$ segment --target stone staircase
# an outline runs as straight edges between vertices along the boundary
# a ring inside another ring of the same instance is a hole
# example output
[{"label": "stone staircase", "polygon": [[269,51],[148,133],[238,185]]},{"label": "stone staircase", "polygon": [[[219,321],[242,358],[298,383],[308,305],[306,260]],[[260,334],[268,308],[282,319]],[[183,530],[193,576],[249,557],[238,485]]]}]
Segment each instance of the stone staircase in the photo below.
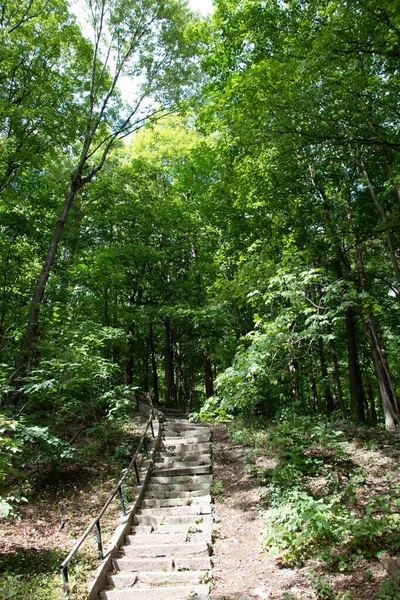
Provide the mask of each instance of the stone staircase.
[{"label": "stone staircase", "polygon": [[113,559],[114,573],[108,576],[108,590],[99,593],[99,600],[161,600],[208,599],[211,563],[211,532],[212,522],[210,488],[212,477],[211,446],[211,432],[206,426],[190,423],[187,419],[170,416],[165,422],[161,445],[141,509],[137,511],[130,534],[126,538],[118,558]]}]

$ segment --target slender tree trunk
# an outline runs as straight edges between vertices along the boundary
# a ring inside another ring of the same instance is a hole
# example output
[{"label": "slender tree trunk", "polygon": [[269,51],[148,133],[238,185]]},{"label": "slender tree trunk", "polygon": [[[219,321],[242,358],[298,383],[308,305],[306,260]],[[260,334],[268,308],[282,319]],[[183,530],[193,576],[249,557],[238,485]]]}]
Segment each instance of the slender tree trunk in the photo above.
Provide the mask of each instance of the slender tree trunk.
[{"label": "slender tree trunk", "polygon": [[334,368],[334,377],[337,394],[338,401],[343,417],[346,418],[347,414],[346,408],[344,402],[343,394],[339,364],[336,350],[334,340],[330,339],[329,343],[332,360]]},{"label": "slender tree trunk", "polygon": [[185,381],[182,362],[182,357],[180,341],[177,339],[175,346],[176,351],[177,373],[177,403],[179,408],[185,408]]},{"label": "slender tree trunk", "polygon": [[[367,317],[367,323],[361,314],[363,325],[371,350],[374,367],[380,393],[382,406],[385,422],[385,426],[387,430],[393,431],[400,426],[400,413],[398,403],[384,349],[380,339],[371,303],[367,300],[365,309]],[[369,288],[359,242],[358,234],[355,228],[350,207],[348,200],[346,206],[353,234],[356,263],[363,293],[369,296]]]},{"label": "slender tree trunk", "polygon": [[143,354],[144,358],[143,363],[144,361],[143,368],[143,388],[146,393],[150,392],[149,391],[149,367],[150,349],[150,345],[149,338],[146,337],[144,345],[144,350]]},{"label": "slender tree trunk", "polygon": [[365,375],[366,379],[366,387],[368,396],[369,414],[369,420],[371,424],[375,425],[377,422],[377,415],[376,411],[374,394],[372,386],[371,379],[367,371]]},{"label": "slender tree trunk", "polygon": [[241,336],[240,320],[239,315],[239,310],[237,304],[235,300],[233,300],[232,303],[232,309],[234,318],[235,328],[235,336],[237,340],[239,340]]},{"label": "slender tree trunk", "polygon": [[164,319],[166,339],[165,362],[165,402],[166,406],[173,407],[176,403],[176,391],[174,369],[174,356],[173,341],[174,335],[171,327],[170,320],[168,318]]},{"label": "slender tree trunk", "polygon": [[357,343],[356,339],[354,313],[353,307],[348,307],[345,312],[345,316],[347,339],[349,377],[351,408],[351,413],[353,422],[357,423],[365,421],[364,401],[364,391],[358,361]]},{"label": "slender tree trunk", "polygon": [[203,350],[203,362],[204,366],[205,384],[206,397],[209,398],[213,396],[214,394],[213,380],[212,365],[211,361],[209,357],[209,350],[205,347]]},{"label": "slender tree trunk", "polygon": [[152,376],[152,389],[153,387],[152,396],[153,402],[157,404],[159,403],[159,387],[158,380],[157,365],[154,344],[154,336],[153,327],[154,326],[150,325],[149,338],[150,350],[151,354]]},{"label": "slender tree trunk", "polygon": [[189,409],[193,408],[194,404],[195,396],[195,374],[194,370],[193,347],[193,340],[190,336],[189,347],[189,354],[190,358],[189,371],[189,378],[188,407]]},{"label": "slender tree trunk", "polygon": [[[367,184],[371,197],[380,216],[382,223],[387,224],[388,220],[386,212],[384,208],[379,201],[374,185],[373,185],[363,160],[359,152],[358,156],[353,155],[354,161],[362,173]],[[400,284],[400,270],[395,251],[392,236],[390,231],[388,228],[385,233],[389,250],[390,257],[396,277],[398,285]]]},{"label": "slender tree trunk", "polygon": [[300,403],[300,395],[298,379],[298,367],[297,362],[293,354],[290,359],[288,367],[290,376],[291,394],[293,399],[296,403]]},{"label": "slender tree trunk", "polygon": [[317,415],[319,412],[319,400],[318,395],[316,377],[315,372],[316,371],[312,370],[311,380],[311,384],[313,395],[313,405],[314,411]]},{"label": "slender tree trunk", "polygon": [[20,347],[20,353],[17,368],[17,375],[16,379],[23,379],[26,373],[26,369],[31,356],[32,346],[37,333],[39,313],[48,279],[55,260],[61,235],[63,230],[71,207],[76,194],[80,186],[81,174],[76,170],[71,179],[64,204],[58,216],[52,238],[49,245],[47,255],[42,267],[33,296],[26,331]]},{"label": "slender tree trunk", "polygon": [[130,386],[133,382],[134,362],[134,349],[135,345],[134,334],[134,325],[128,329],[127,342],[127,355],[125,361],[125,384]]},{"label": "slender tree trunk", "polygon": [[320,336],[318,341],[319,345],[319,355],[321,367],[321,371],[324,383],[325,393],[325,398],[326,410],[328,415],[332,413],[334,409],[333,397],[329,382],[328,374],[324,349],[323,339]]}]

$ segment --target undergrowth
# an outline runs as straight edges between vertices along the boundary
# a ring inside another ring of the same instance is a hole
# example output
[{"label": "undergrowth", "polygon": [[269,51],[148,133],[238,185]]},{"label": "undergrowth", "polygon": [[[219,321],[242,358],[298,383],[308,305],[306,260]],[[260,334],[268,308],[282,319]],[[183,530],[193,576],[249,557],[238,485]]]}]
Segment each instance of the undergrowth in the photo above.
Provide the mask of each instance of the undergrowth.
[{"label": "undergrowth", "polygon": [[[13,503],[7,519],[0,519],[0,598],[10,599],[61,600],[64,596],[62,590],[62,581],[59,565],[105,502],[138,444],[147,418],[139,414],[127,420],[104,418],[82,429],[65,455],[54,452],[48,459],[45,452],[54,439],[46,431],[39,431],[36,439],[22,439],[16,447],[23,447],[25,453],[15,452],[12,461],[1,463],[2,455],[0,446],[0,472],[3,465],[3,484],[7,497],[22,497],[27,500],[22,504]],[[85,598],[87,594],[87,583],[98,562],[96,541],[94,532],[71,563],[69,571],[71,596],[77,600]],[[108,544],[120,516],[120,508],[117,498],[102,519],[103,545]],[[124,500],[130,503],[136,492],[136,482],[134,473],[127,480],[124,489]],[[19,433],[17,425],[13,430],[9,421],[2,425],[7,431],[7,437],[3,434],[4,446],[12,447],[14,430]],[[43,439],[44,434],[49,438]]]},{"label": "undergrowth", "polygon": [[[298,566],[323,564],[333,572],[350,572],[360,559],[368,559],[383,551],[395,554],[399,549],[400,498],[394,474],[396,468],[390,473],[380,471],[379,453],[373,441],[371,430],[340,424],[329,423],[318,417],[305,417],[286,413],[269,423],[233,421],[229,429],[235,442],[247,445],[247,468],[263,487],[262,508],[265,518],[264,547],[281,566]],[[369,479],[372,472],[379,478],[379,486]],[[395,595],[385,596],[384,588],[379,598],[399,598]],[[319,598],[330,598],[327,587],[324,595]]]}]

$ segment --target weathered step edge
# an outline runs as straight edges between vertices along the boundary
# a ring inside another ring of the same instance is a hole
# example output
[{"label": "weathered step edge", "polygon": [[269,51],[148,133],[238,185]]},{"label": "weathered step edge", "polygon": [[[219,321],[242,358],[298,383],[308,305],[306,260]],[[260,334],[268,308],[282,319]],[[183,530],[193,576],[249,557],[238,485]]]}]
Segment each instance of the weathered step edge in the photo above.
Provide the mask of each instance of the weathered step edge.
[{"label": "weathered step edge", "polygon": [[109,544],[103,553],[105,557],[97,569],[90,585],[86,600],[98,600],[99,593],[103,591],[107,584],[107,573],[113,570],[112,559],[118,556],[125,541],[125,536],[130,533],[134,518],[137,512],[140,508],[156,461],[156,458],[161,446],[163,427],[160,419],[158,423],[158,432],[152,449],[150,459],[147,463],[147,468],[145,472],[140,474],[142,483],[138,488],[138,494],[133,504],[130,506],[126,516],[121,518]]}]

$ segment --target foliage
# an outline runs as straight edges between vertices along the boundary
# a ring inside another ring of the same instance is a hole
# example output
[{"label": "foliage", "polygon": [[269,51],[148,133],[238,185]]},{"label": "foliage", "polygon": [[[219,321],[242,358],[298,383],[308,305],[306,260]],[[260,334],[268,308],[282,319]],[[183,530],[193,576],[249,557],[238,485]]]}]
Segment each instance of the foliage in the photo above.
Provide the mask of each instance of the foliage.
[{"label": "foliage", "polygon": [[400,590],[399,586],[395,582],[391,580],[387,580],[381,585],[377,595],[377,599],[382,600],[399,600],[400,596]]},{"label": "foliage", "polygon": [[[266,428],[255,423],[249,426],[232,424],[232,434],[235,440],[249,447],[249,469],[266,488],[264,497],[265,515],[264,546],[282,565],[303,564],[309,557],[337,565],[340,570],[348,569],[354,557],[375,555],[380,548],[394,545],[399,518],[398,506],[399,500],[388,493],[375,494],[359,506],[360,487],[365,483],[365,474],[353,464],[349,469],[348,460],[349,447],[343,432],[325,423],[320,419],[291,416],[286,412]],[[270,454],[278,461],[275,467],[266,471],[256,466],[258,457],[266,455]]]}]

